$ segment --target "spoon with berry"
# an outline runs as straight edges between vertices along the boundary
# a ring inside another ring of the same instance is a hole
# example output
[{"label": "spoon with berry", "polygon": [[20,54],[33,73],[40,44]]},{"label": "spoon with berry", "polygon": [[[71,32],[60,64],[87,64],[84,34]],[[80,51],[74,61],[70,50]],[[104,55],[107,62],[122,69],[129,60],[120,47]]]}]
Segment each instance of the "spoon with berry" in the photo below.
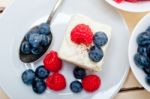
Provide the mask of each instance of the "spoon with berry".
[{"label": "spoon with berry", "polygon": [[19,51],[19,56],[21,61],[25,63],[29,63],[34,62],[40,58],[48,49],[51,44],[53,38],[52,35],[50,27],[51,25],[52,20],[56,12],[64,0],[57,0],[57,1],[49,16],[47,21],[43,23],[42,23],[39,25],[35,26],[29,30],[27,34],[24,37],[21,43]]}]

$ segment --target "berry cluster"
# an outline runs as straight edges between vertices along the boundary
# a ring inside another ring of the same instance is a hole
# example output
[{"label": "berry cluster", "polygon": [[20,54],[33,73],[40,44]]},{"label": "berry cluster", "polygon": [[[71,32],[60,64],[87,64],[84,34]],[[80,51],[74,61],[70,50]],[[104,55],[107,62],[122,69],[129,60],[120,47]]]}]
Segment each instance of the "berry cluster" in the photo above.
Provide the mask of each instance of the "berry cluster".
[{"label": "berry cluster", "polygon": [[88,92],[93,92],[97,90],[100,86],[101,82],[100,78],[96,75],[86,75],[86,71],[84,69],[77,67],[73,70],[74,77],[77,79],[80,79],[81,81],[81,82],[78,80],[76,80],[72,82],[71,81],[70,88],[73,93],[78,93],[82,91],[82,89],[83,89]]},{"label": "berry cluster", "polygon": [[46,83],[45,85],[44,79],[47,78],[50,72],[43,67],[45,66],[39,66],[35,71],[35,73],[33,70],[29,69],[23,72],[22,77],[22,81],[27,85],[32,85],[32,88],[34,92],[38,94],[43,94],[41,93],[45,92],[46,88]]},{"label": "berry cluster", "polygon": [[58,73],[61,69],[62,67],[62,60],[58,57],[57,52],[53,51],[51,51],[45,58],[43,62],[46,69],[52,72],[55,72],[51,75],[50,75],[46,81],[46,83],[49,89],[51,89],[55,91],[63,90],[66,86],[66,82],[65,78],[62,74]]},{"label": "berry cluster", "polygon": [[[62,62],[59,58],[56,52],[55,51],[51,51],[51,52],[47,54],[43,61],[44,65],[38,66],[34,72],[32,69],[29,69],[23,72],[22,77],[22,81],[27,85],[31,85],[34,92],[38,94],[40,94],[44,93],[47,87],[52,90],[57,91],[58,91],[62,90],[66,88],[66,80],[64,76],[62,74],[58,73],[61,70],[62,66]],[[87,75],[85,70],[81,68],[77,67],[73,70],[73,72],[74,76],[77,80],[74,81],[70,83],[70,88],[74,93],[78,93],[82,91],[82,89],[86,90],[88,92],[93,92],[97,90],[100,87],[101,81],[99,77],[95,75]],[[78,81],[79,80],[79,79],[83,81],[82,82]],[[51,74],[49,73],[54,72]]]},{"label": "berry cluster", "polygon": [[134,57],[134,61],[136,65],[140,68],[147,74],[146,78],[146,82],[150,85],[150,26],[149,26],[146,31],[143,32],[138,35],[137,39],[138,49],[137,47],[137,52]]},{"label": "berry cluster", "polygon": [[[35,73],[33,70],[29,69],[23,72],[22,77],[22,81],[27,85],[32,85],[32,88],[34,92],[38,94],[42,94],[44,91],[45,93],[45,91],[47,87],[51,89],[52,90],[56,91],[63,90],[66,86],[66,82],[65,77],[61,74],[57,72],[62,68],[62,62],[58,57],[56,52],[55,51],[51,51],[45,58],[43,62],[45,64],[41,66],[40,65],[37,69],[36,67]],[[54,72],[53,74],[49,75],[51,73],[49,72]]]},{"label": "berry cluster", "polygon": [[52,39],[52,34],[51,36],[49,24],[45,23],[43,23],[41,24],[40,25],[33,28],[26,34],[25,38],[26,39],[22,42],[21,47],[20,49],[23,54],[27,55],[29,54],[38,55],[42,53],[44,49],[43,49],[44,47],[49,45]]},{"label": "berry cluster", "polygon": [[98,62],[102,59],[104,55],[102,54],[104,54],[102,48],[101,47],[105,45],[108,41],[107,35],[103,32],[96,32],[93,38],[94,46],[91,47],[89,51],[89,58],[94,62]]},{"label": "berry cluster", "polygon": [[[103,51],[101,47],[105,45],[108,41],[108,37],[107,36],[104,32],[96,32],[93,36],[93,33],[91,29],[88,25],[82,24],[78,24],[71,32],[71,39],[74,43],[79,44],[83,44],[87,46],[91,46],[89,50],[89,58],[94,62],[99,62],[103,57]],[[92,43],[94,43],[93,47],[92,45],[91,47]]]}]

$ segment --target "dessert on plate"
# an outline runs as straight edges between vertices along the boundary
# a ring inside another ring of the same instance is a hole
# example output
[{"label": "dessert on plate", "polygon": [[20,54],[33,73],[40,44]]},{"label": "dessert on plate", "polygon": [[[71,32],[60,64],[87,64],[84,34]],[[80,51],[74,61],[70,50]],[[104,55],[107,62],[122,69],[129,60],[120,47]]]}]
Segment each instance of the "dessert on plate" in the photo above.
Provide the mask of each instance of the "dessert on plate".
[{"label": "dessert on plate", "polygon": [[[31,86],[33,91],[37,94],[42,94],[47,91],[45,90],[47,89],[52,90],[57,92],[66,89],[67,85],[67,80],[63,73],[61,73],[61,70],[63,67],[62,59],[67,61],[75,64],[81,67],[75,67],[73,71],[73,73],[75,80],[71,82],[69,86],[70,90],[74,93],[79,93],[83,91],[81,90],[85,90],[87,92],[94,92],[98,90],[101,86],[101,78],[97,75],[91,74],[87,74],[85,69],[88,69],[94,71],[100,71],[104,61],[105,51],[107,47],[110,40],[111,34],[111,29],[108,25],[101,24],[86,17],[81,15],[75,15],[77,16],[73,16],[71,20],[68,28],[65,34],[64,39],[62,43],[62,45],[59,51],[58,52],[53,50],[52,50],[44,57],[43,61],[43,65],[38,66],[35,70],[29,69],[25,70],[22,74],[21,78],[24,84]],[[49,43],[47,41],[43,41],[46,42],[41,44]],[[26,45],[21,48],[27,48]],[[27,50],[23,49],[24,53]],[[40,40],[42,40],[38,38],[41,36],[36,37]],[[47,27],[49,27],[48,24]],[[34,41],[36,40],[31,40]]]},{"label": "dessert on plate", "polygon": [[76,15],[72,17],[65,34],[64,39],[60,48],[58,52],[58,56],[62,59],[64,60],[72,63],[83,68],[88,69],[94,71],[100,71],[102,66],[104,62],[104,58],[106,49],[110,40],[111,34],[111,27],[108,26],[97,22],[87,17],[80,15]]}]

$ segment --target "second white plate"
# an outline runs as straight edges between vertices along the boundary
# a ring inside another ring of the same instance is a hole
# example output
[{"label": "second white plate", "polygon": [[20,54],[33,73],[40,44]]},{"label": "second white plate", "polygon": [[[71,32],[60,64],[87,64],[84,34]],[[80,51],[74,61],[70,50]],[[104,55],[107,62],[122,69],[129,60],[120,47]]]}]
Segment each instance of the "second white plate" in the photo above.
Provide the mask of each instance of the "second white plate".
[{"label": "second white plate", "polygon": [[138,45],[136,41],[139,34],[145,31],[150,25],[150,13],[146,15],[145,15],[136,26],[132,33],[129,44],[128,53],[129,60],[132,71],[136,78],[139,82],[146,90],[150,92],[150,87],[146,82],[146,75],[143,70],[138,67],[135,63],[134,60],[134,56],[137,52]]}]

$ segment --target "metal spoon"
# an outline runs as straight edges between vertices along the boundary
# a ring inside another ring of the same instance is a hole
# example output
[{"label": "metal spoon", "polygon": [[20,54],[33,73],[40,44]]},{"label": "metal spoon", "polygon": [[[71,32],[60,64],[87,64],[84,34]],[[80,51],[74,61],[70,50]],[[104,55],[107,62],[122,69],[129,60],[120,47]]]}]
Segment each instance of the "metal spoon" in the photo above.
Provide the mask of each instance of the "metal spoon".
[{"label": "metal spoon", "polygon": [[[52,35],[51,30],[47,35],[50,39],[49,38],[49,43],[45,46],[38,48],[38,47],[35,49],[40,50],[38,49],[42,48],[42,51],[41,52],[36,54],[36,55],[31,52],[29,53],[23,53],[22,49],[20,48],[29,47],[28,45],[23,45],[24,42],[27,42],[29,44],[26,35],[27,37],[27,34],[25,35],[21,43],[19,51],[19,56],[21,61],[25,63],[29,63],[34,62],[40,58],[47,50],[51,44],[52,39]],[[47,25],[51,26],[51,23],[54,16],[56,12],[64,0],[57,0],[57,1],[48,18],[47,22],[44,23],[49,24]],[[34,28],[37,28],[39,26],[34,26],[36,27],[33,27],[30,31]],[[34,48],[31,46],[30,46],[30,47]]]}]

